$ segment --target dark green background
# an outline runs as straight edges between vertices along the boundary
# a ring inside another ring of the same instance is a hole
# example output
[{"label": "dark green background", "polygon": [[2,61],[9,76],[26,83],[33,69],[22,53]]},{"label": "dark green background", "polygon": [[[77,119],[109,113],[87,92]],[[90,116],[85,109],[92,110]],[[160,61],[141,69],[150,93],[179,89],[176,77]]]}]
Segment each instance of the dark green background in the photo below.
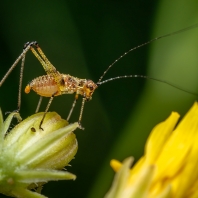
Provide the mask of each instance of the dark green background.
[{"label": "dark green background", "polygon": [[[96,82],[107,67],[124,52],[155,37],[178,30],[198,22],[197,1],[178,0],[172,1],[167,0],[159,1],[124,0],[87,1],[66,1],[62,0],[56,1],[49,0],[19,1],[1,1],[0,24],[0,40],[1,44],[0,63],[0,77],[1,79],[17,57],[22,51],[23,44],[28,41],[37,41],[55,67],[61,72],[81,78],[91,79]],[[73,198],[83,197],[96,198],[103,197],[109,188],[112,180],[113,172],[109,166],[110,159],[115,158],[121,160],[132,155],[137,159],[142,155],[146,139],[152,128],[159,122],[167,118],[171,111],[178,111],[182,116],[197,98],[194,96],[158,82],[141,79],[123,79],[102,85],[94,94],[92,101],[86,103],[82,122],[85,130],[75,130],[80,147],[75,159],[71,163],[72,167],[68,167],[69,171],[77,175],[77,181],[51,182],[44,186],[43,194],[52,198],[66,197]],[[185,89],[197,92],[198,60],[198,28],[190,31],[163,39],[130,53],[116,64],[108,73],[104,79],[127,74],[142,74],[169,81]],[[17,106],[18,85],[20,65],[12,73],[0,89],[0,102],[3,112],[15,110]],[[23,89],[29,81],[38,76],[45,74],[41,66],[29,51],[26,58]],[[56,111],[65,119],[72,104],[74,95],[65,95],[55,98],[49,111]],[[39,97],[33,92],[28,95],[22,92],[22,101],[21,114],[23,119],[34,113]],[[81,102],[80,98],[70,121],[73,122],[78,120]],[[48,99],[44,100],[41,110],[45,109]]]}]

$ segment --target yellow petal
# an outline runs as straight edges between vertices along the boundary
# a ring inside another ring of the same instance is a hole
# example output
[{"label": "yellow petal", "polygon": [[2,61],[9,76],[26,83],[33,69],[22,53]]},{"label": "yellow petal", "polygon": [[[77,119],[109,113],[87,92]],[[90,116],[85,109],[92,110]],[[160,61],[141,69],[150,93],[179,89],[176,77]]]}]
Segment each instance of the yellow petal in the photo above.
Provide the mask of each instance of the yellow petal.
[{"label": "yellow petal", "polygon": [[155,166],[147,166],[140,172],[139,176],[136,181],[132,186],[129,182],[127,185],[124,190],[122,194],[122,198],[146,198],[148,197],[149,189],[151,185],[151,183],[155,169]]},{"label": "yellow petal", "polygon": [[110,165],[115,172],[118,172],[122,165],[122,163],[120,161],[113,159],[110,161]]},{"label": "yellow petal", "polygon": [[175,112],[172,112],[170,116],[163,122],[157,125],[152,131],[147,141],[145,150],[146,156],[146,160],[148,164],[152,164],[155,162],[159,155],[161,151],[161,149],[167,141],[171,134],[179,118],[179,114]]},{"label": "yellow petal", "polygon": [[[158,168],[157,170],[157,174],[155,177],[155,181],[158,179],[162,179],[163,177],[170,178],[175,176],[180,171],[181,167],[185,162],[188,155],[190,151],[195,137],[198,130],[198,120],[197,122],[198,114],[198,106],[196,102],[180,123],[164,146],[160,151],[161,151],[160,155],[155,164],[156,164]],[[164,173],[166,173],[166,176],[164,176]]]}]

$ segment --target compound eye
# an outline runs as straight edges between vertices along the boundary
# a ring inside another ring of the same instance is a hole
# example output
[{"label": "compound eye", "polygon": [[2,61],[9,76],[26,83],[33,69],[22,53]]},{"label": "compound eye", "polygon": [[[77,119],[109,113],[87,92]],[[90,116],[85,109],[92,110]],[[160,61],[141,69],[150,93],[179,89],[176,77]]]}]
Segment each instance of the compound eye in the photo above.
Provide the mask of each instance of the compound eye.
[{"label": "compound eye", "polygon": [[87,88],[91,90],[92,91],[93,90],[93,86],[91,85],[87,85]]},{"label": "compound eye", "polygon": [[89,89],[92,91],[93,90],[93,86],[91,86],[93,85],[89,86]]}]

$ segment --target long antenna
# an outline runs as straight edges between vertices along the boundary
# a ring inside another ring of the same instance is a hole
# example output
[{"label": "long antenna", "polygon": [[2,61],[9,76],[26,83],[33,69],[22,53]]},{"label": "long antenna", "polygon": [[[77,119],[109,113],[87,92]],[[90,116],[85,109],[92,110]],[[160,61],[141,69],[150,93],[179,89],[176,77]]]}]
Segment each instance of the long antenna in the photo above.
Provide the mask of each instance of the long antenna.
[{"label": "long antenna", "polygon": [[123,76],[119,76],[105,80],[101,82],[98,82],[97,85],[99,86],[108,82],[110,81],[126,78],[141,78],[157,81],[163,83],[178,89],[182,91],[186,92],[195,96],[198,96],[198,94],[194,92],[192,92],[188,90],[182,88],[167,81],[158,79],[156,78],[151,77],[142,75],[127,75]]},{"label": "long antenna", "polygon": [[187,27],[171,33],[157,37],[151,40],[140,45],[133,48],[132,48],[123,54],[111,64],[108,67],[104,72],[102,76],[99,79],[97,84],[99,84],[105,75],[113,65],[125,56],[132,51],[133,51],[144,46],[149,44],[157,40],[168,37],[172,35],[174,35],[184,32],[188,30],[193,29],[197,27],[198,27],[198,24],[194,24],[194,25]]}]

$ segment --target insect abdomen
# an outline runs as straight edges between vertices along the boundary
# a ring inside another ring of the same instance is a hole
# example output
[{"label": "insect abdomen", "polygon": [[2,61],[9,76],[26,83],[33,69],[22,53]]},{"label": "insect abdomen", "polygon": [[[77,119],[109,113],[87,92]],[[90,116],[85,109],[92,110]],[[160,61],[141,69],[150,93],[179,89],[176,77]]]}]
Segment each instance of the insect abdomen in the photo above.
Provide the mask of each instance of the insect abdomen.
[{"label": "insect abdomen", "polygon": [[41,96],[48,97],[60,95],[60,92],[56,82],[53,76],[48,75],[44,75],[34,79],[27,85],[25,89],[25,93],[29,93],[31,89],[37,93],[37,94]]}]

